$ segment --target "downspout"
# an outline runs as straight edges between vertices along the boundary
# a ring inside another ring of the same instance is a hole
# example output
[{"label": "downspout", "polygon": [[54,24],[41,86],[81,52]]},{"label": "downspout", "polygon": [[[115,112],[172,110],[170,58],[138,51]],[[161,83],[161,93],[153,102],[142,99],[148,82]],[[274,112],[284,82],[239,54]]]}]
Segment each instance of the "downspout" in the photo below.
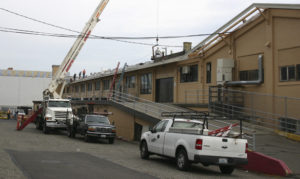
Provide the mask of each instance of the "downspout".
[{"label": "downspout", "polygon": [[258,78],[257,80],[247,81],[229,81],[225,82],[225,84],[223,85],[227,86],[244,85],[260,85],[263,81],[262,73],[263,67],[263,56],[261,53],[258,57]]}]

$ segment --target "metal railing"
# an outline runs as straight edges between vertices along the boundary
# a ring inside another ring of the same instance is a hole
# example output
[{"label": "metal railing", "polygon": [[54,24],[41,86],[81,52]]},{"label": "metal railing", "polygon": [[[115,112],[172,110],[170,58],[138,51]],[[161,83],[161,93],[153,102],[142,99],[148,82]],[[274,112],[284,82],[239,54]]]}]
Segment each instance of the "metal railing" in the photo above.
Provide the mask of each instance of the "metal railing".
[{"label": "metal railing", "polygon": [[146,114],[156,118],[161,119],[161,113],[164,112],[187,111],[186,109],[179,107],[171,105],[159,103],[155,103],[155,102],[134,96],[126,93],[122,93],[117,91],[113,91],[113,95],[112,96],[109,100],[121,104],[125,106]]},{"label": "metal railing", "polygon": [[[190,110],[172,105],[168,104],[156,103],[152,101],[140,98],[137,97],[126,93],[122,93],[117,91],[113,91],[113,95],[112,96],[109,100],[113,101],[114,102],[125,106],[130,108],[148,115],[159,119],[162,119],[161,114],[163,112],[183,112],[190,111]],[[210,130],[213,130],[221,128],[225,126],[239,122],[240,121],[234,120],[228,120],[228,118],[224,118],[217,115],[212,115],[209,120],[208,124]],[[248,141],[248,145],[250,149],[255,150],[255,132],[250,128],[246,126],[242,126],[243,134],[244,132],[243,138],[247,139]],[[232,129],[233,131],[238,132],[240,131],[239,127],[237,127]]]},{"label": "metal railing", "polygon": [[185,90],[184,93],[184,103],[187,104],[207,104],[209,101],[209,90],[207,89],[208,90],[202,89],[191,89],[189,90]]},{"label": "metal railing", "polygon": [[300,99],[298,98],[285,97],[259,93],[244,91],[229,89],[225,88],[211,87],[209,90],[210,97],[209,100],[209,109],[213,112],[231,119],[237,119],[241,118],[247,121],[252,124],[259,126],[263,126],[273,130],[275,129],[291,133],[300,134],[300,112],[299,108],[300,104]]}]

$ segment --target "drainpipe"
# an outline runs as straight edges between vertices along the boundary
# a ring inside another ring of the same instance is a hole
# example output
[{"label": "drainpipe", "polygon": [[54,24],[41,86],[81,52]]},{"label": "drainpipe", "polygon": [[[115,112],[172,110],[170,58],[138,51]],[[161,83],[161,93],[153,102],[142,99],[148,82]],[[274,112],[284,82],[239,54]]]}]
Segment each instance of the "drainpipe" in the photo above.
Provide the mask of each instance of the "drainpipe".
[{"label": "drainpipe", "polygon": [[263,56],[261,53],[258,57],[258,80],[246,81],[229,81],[225,82],[225,84],[223,85],[227,86],[244,85],[260,85],[263,81],[262,77],[263,63]]}]

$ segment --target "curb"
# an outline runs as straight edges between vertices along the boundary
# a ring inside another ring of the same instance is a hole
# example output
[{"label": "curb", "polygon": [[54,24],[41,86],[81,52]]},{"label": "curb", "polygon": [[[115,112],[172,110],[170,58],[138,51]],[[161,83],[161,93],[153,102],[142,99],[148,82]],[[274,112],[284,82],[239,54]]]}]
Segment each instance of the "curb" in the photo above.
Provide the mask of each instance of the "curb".
[{"label": "curb", "polygon": [[275,133],[279,134],[277,135],[283,136],[289,139],[300,142],[300,135],[290,133],[281,131],[279,130],[275,130]]},{"label": "curb", "polygon": [[292,172],[284,162],[278,159],[256,152],[247,150],[248,160],[248,164],[240,167],[246,170],[258,172],[267,174],[272,175],[287,176],[292,174]]}]

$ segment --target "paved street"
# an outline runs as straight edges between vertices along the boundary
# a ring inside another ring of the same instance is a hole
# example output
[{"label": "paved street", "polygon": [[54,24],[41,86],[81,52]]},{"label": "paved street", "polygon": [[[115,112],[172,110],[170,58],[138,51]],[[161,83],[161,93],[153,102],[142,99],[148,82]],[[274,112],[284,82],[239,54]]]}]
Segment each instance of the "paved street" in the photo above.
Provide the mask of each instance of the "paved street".
[{"label": "paved street", "polygon": [[139,156],[138,144],[116,140],[115,144],[109,144],[105,141],[95,141],[91,143],[86,143],[82,138],[70,139],[62,132],[53,133],[49,135],[45,135],[40,131],[36,130],[33,124],[30,125],[22,131],[15,131],[16,121],[0,120],[0,178],[70,178],[74,179],[79,178],[173,178],[259,178],[265,178],[269,176],[252,173],[241,170],[235,170],[231,176],[222,175],[217,167],[212,166],[204,168],[201,164],[193,165],[189,172],[184,172],[178,171],[173,161],[168,159],[152,155],[150,160],[142,160]]}]

